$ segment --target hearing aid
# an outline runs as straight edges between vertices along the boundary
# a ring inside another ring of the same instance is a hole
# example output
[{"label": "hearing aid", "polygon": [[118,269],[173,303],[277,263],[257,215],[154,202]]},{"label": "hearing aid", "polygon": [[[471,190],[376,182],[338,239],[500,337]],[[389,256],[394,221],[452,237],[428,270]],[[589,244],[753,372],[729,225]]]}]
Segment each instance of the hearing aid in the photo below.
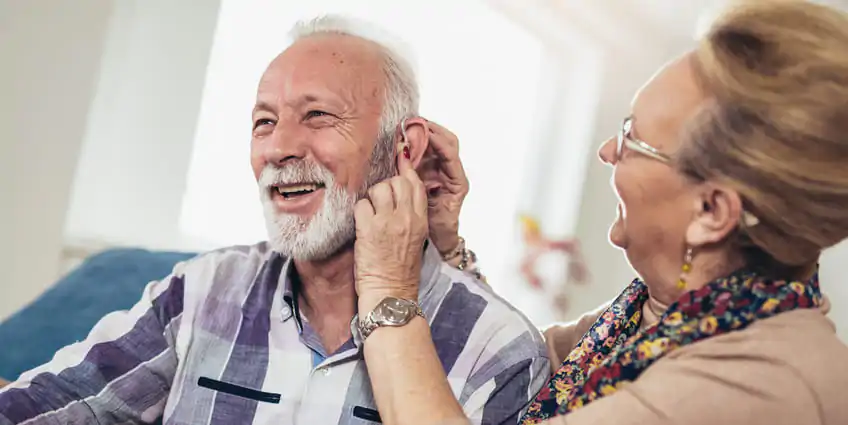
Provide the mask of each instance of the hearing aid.
[{"label": "hearing aid", "polygon": [[407,118],[403,118],[401,121],[400,126],[401,135],[402,139],[401,141],[402,145],[407,143],[407,139],[406,128]]},{"label": "hearing aid", "polygon": [[402,119],[400,124],[401,140],[398,147],[398,152],[402,154],[406,159],[410,159],[410,153],[408,139],[406,132],[406,118]]}]

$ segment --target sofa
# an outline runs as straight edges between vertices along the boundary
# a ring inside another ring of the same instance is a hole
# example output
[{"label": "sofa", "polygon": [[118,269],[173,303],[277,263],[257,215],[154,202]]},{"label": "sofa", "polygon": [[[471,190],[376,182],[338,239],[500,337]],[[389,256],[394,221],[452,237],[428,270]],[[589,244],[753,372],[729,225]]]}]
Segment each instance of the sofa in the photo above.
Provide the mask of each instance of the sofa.
[{"label": "sofa", "polygon": [[34,301],[0,324],[0,378],[14,380],[23,372],[49,361],[54,353],[62,347],[83,339],[99,319],[112,311],[129,309],[139,300],[144,287],[151,281],[163,278],[170,273],[176,263],[192,258],[196,253],[172,252],[155,252],[139,249],[112,249],[91,256]]}]

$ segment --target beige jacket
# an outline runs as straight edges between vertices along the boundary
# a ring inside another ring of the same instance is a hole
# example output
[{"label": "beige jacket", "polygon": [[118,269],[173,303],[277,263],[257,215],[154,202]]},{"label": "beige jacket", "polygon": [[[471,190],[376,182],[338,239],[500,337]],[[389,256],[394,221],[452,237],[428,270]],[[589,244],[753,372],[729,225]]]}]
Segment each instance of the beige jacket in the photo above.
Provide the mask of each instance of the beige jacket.
[{"label": "beige jacket", "polygon": [[[759,321],[744,330],[712,338],[678,349],[654,364],[634,382],[614,395],[601,399],[550,424],[565,423],[569,425],[647,425],[670,424],[703,425],[848,425],[848,348],[837,339],[834,324],[825,316],[825,310],[798,310]],[[603,311],[602,307],[569,324],[554,326],[545,332],[554,369]]]}]

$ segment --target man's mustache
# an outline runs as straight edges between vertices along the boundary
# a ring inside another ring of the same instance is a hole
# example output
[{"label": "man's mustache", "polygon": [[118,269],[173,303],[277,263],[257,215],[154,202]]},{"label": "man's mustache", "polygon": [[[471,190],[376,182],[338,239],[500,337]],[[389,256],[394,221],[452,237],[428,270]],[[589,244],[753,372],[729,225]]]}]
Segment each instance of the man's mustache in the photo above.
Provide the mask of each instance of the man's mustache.
[{"label": "man's mustache", "polygon": [[260,186],[267,187],[278,185],[289,184],[321,183],[327,185],[333,181],[333,174],[327,169],[313,162],[304,160],[300,160],[296,162],[290,162],[280,166],[269,164],[264,167],[260,175],[259,182]]}]

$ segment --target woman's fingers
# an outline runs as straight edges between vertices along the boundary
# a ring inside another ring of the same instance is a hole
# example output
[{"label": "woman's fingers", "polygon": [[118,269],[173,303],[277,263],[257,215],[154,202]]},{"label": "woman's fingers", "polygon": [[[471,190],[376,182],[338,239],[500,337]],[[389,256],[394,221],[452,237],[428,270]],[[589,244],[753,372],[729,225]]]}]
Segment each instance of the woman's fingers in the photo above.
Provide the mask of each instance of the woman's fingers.
[{"label": "woman's fingers", "polygon": [[451,132],[445,128],[434,122],[429,122],[430,133],[429,144],[436,159],[439,163],[439,168],[446,174],[449,179],[460,181],[464,181],[466,177],[458,152],[458,138]]},{"label": "woman's fingers", "polygon": [[394,209],[395,205],[394,197],[391,186],[386,182],[381,182],[371,187],[368,191],[368,196],[375,212],[377,214],[391,213]]},{"label": "woman's fingers", "polygon": [[354,207],[354,217],[357,229],[357,231],[368,224],[375,214],[374,209],[369,199],[365,198],[357,201]]},{"label": "woman's fingers", "polygon": [[427,217],[428,201],[427,190],[425,184],[414,171],[406,174],[405,176],[410,185],[411,192],[410,195],[411,206],[414,212],[420,216]]},{"label": "woman's fingers", "polygon": [[458,151],[458,139],[451,131],[444,127],[432,121],[428,121],[428,128],[433,135],[440,136],[438,142],[440,142],[437,147],[444,148],[450,148]]},{"label": "woman's fingers", "polygon": [[392,178],[387,181],[391,188],[394,199],[395,211],[402,211],[410,205],[412,204],[412,192],[413,190],[410,182],[402,175],[397,177]]}]

